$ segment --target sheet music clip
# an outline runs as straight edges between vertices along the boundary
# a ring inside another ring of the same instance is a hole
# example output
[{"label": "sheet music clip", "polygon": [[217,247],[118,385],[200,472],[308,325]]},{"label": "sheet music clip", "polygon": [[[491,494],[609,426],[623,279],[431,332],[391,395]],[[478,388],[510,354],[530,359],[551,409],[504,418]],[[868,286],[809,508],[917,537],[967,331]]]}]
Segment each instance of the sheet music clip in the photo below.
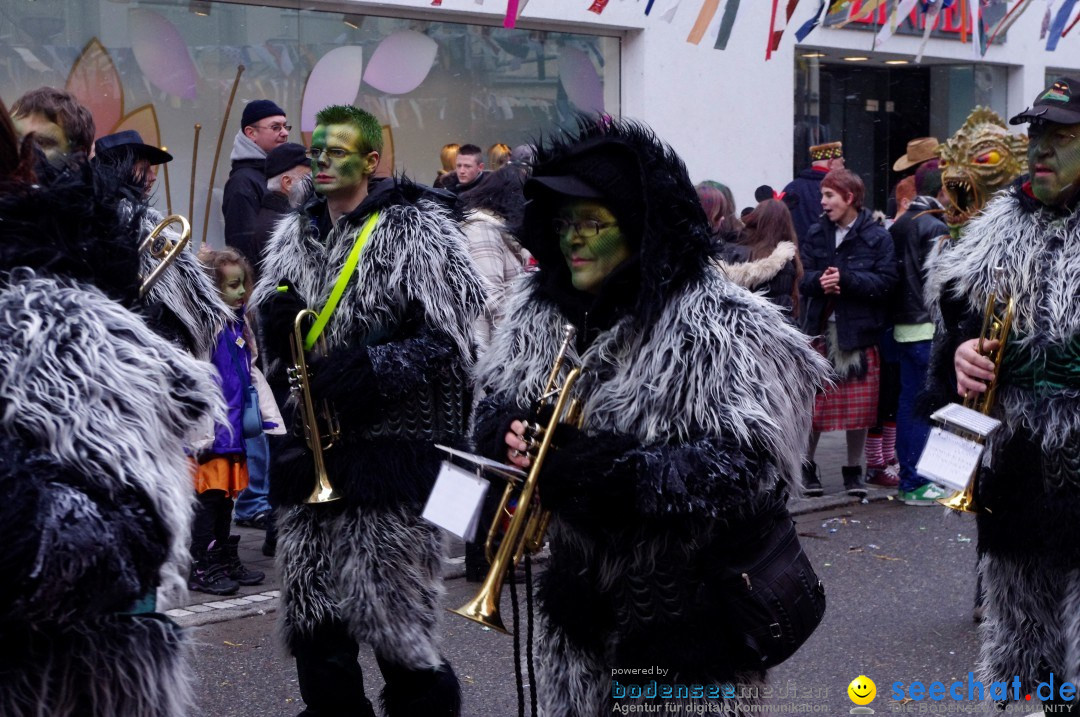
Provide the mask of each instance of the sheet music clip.
[{"label": "sheet music clip", "polygon": [[463,451],[439,444],[435,444],[435,447],[446,452],[455,458],[467,463],[475,469],[478,475],[485,473],[496,475],[504,480],[516,483],[522,482],[527,475],[525,471],[515,466],[498,462],[479,455]]},{"label": "sheet music clip", "polygon": [[940,423],[945,430],[967,439],[982,444],[1001,426],[1001,421],[988,416],[957,403],[950,403],[935,411],[930,418]]}]

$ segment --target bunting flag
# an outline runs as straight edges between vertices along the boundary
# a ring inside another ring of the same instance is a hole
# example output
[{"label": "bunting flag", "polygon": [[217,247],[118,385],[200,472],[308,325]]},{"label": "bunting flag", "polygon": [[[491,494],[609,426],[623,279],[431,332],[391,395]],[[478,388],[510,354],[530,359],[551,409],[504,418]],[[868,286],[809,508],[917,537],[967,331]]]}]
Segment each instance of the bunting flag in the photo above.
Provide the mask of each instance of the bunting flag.
[{"label": "bunting flag", "polygon": [[1008,15],[1008,0],[983,0],[979,21],[979,57],[984,57],[993,39],[997,34],[999,28]]},{"label": "bunting flag", "polygon": [[732,31],[733,27],[740,4],[740,0],[728,0],[721,21],[718,34],[714,45],[714,49],[721,50],[725,50]]},{"label": "bunting flag", "polygon": [[947,6],[942,2],[935,2],[926,7],[924,3],[923,11],[925,15],[924,24],[924,30],[919,49],[915,57],[915,63],[920,64],[930,35],[939,18],[941,11]]},{"label": "bunting flag", "polygon": [[854,8],[854,3],[850,0],[834,0],[830,5],[826,13],[823,25],[827,27],[840,26],[850,21],[851,15]]},{"label": "bunting flag", "polygon": [[670,24],[673,20],[676,13],[681,3],[681,0],[676,0],[675,4],[664,13],[661,17],[662,20]]},{"label": "bunting flag", "polygon": [[1068,35],[1071,30],[1080,22],[1080,13],[1077,16],[1064,32],[1062,34],[1062,38]]},{"label": "bunting flag", "polygon": [[785,11],[782,17],[779,17],[777,12],[779,0],[773,0],[773,4],[770,25],[770,33],[765,56],[766,62],[771,58],[771,54],[778,49],[782,36],[791,17],[795,10],[799,0],[787,0]]},{"label": "bunting flag", "polygon": [[1006,33],[1008,30],[1031,4],[1033,0],[1018,0],[1015,4],[992,30],[987,44],[992,44],[998,35]]},{"label": "bunting flag", "polygon": [[1047,36],[1051,22],[1052,0],[1048,0],[1047,4],[1047,8],[1042,21],[1040,33],[1040,40],[1045,39]]},{"label": "bunting flag", "polygon": [[503,25],[506,29],[512,29],[516,26],[516,22],[524,10],[529,0],[508,0],[507,10]]},{"label": "bunting flag", "polygon": [[877,49],[896,32],[897,27],[911,14],[915,7],[918,0],[899,0],[894,7],[887,23],[882,26],[875,38],[873,48]]},{"label": "bunting flag", "polygon": [[1064,32],[1069,19],[1076,4],[1077,0],[1063,0],[1062,4],[1049,28],[1049,31],[1046,48],[1047,51],[1055,51],[1058,44]]},{"label": "bunting flag", "polygon": [[[716,13],[719,7],[719,0],[705,0],[701,8],[689,35],[686,42],[697,45],[701,42],[708,27]],[[774,4],[778,0],[773,0]]]},{"label": "bunting flag", "polygon": [[837,24],[836,27],[841,28],[850,22],[862,20],[869,17],[889,0],[866,0],[860,7],[857,13],[849,13],[848,19]]},{"label": "bunting flag", "polygon": [[648,0],[645,10],[645,15],[647,16],[650,14],[654,4],[655,0]]},{"label": "bunting flag", "polygon": [[598,15],[602,14],[607,5],[610,0],[594,0],[588,10]]},{"label": "bunting flag", "polygon": [[802,25],[796,32],[796,37],[797,41],[802,42],[819,24],[826,4],[826,0],[819,0],[819,5],[813,16]]}]

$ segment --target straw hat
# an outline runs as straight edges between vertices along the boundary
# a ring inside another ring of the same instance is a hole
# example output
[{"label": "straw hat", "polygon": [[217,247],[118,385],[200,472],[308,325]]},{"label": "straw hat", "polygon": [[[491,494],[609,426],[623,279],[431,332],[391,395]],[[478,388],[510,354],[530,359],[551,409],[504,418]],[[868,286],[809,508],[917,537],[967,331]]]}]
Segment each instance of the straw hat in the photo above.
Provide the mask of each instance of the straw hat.
[{"label": "straw hat", "polygon": [[924,137],[911,140],[907,143],[907,152],[894,163],[893,170],[899,172],[908,169],[926,161],[937,157],[937,150],[940,144],[936,137]]}]

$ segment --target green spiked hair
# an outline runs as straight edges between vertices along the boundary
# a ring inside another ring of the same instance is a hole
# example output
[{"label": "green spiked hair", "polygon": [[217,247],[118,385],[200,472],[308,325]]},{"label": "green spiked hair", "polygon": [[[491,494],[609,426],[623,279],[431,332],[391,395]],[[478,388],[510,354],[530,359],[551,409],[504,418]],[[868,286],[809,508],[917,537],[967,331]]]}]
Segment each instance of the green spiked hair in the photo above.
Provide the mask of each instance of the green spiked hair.
[{"label": "green spiked hair", "polygon": [[370,113],[350,105],[333,105],[322,109],[316,115],[316,123],[320,125],[341,124],[349,124],[355,127],[359,133],[361,147],[364,152],[376,151],[381,153],[383,148],[382,128],[377,119]]}]

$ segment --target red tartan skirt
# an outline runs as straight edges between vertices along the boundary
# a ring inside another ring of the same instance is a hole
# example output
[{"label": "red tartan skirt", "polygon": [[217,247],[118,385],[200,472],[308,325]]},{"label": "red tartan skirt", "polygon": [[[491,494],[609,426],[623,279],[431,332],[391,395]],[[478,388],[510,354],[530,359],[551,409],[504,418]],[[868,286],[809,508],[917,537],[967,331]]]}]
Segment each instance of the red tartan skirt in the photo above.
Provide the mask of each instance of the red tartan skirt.
[{"label": "red tartan skirt", "polygon": [[[877,413],[880,377],[880,361],[877,346],[865,349],[867,368],[864,378],[836,382],[829,390],[816,394],[812,430],[816,432],[825,432],[841,430],[853,430],[874,427],[877,423]],[[815,341],[814,346],[822,355],[826,355],[823,341]]]}]

